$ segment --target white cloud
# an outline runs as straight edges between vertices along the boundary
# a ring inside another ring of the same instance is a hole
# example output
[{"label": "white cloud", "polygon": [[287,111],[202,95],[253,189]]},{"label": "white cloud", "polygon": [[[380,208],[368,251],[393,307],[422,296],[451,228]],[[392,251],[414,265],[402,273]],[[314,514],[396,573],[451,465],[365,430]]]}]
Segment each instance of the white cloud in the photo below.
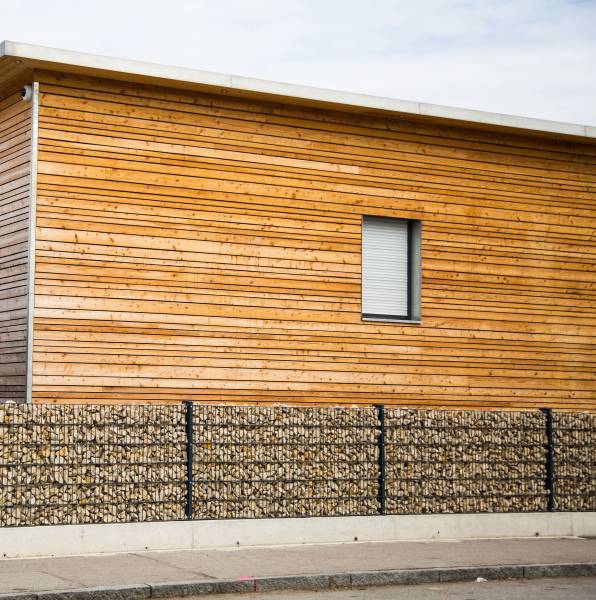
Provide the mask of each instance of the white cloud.
[{"label": "white cloud", "polygon": [[22,0],[18,3],[0,0],[0,38],[258,77],[542,118],[596,124],[596,1],[563,0],[181,0]]}]

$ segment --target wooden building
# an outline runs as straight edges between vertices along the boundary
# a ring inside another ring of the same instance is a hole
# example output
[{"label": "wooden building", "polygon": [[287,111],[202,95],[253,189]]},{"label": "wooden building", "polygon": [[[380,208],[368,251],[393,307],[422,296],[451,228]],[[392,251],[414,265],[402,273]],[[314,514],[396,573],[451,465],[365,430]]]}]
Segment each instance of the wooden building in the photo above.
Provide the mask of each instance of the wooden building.
[{"label": "wooden building", "polygon": [[596,268],[596,128],[513,117],[246,79],[5,42],[0,49],[0,391],[4,399],[38,402],[160,402],[189,400],[217,402],[368,403],[450,407],[554,407],[595,410]]}]

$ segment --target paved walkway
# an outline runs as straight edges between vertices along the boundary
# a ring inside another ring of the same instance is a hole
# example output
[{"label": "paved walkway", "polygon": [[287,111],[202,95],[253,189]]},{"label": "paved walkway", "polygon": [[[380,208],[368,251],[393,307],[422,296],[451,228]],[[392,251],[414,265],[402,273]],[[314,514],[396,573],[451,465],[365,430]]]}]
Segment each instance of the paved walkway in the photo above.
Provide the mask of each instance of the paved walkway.
[{"label": "paved walkway", "polygon": [[41,592],[57,590],[76,590],[99,587],[115,588],[127,585],[216,580],[245,580],[275,576],[326,575],[444,567],[456,567],[584,563],[596,563],[596,539],[568,538],[537,538],[528,539],[362,543],[292,546],[269,548],[241,548],[232,550],[155,552],[31,559],[0,559],[0,594],[20,592]]}]

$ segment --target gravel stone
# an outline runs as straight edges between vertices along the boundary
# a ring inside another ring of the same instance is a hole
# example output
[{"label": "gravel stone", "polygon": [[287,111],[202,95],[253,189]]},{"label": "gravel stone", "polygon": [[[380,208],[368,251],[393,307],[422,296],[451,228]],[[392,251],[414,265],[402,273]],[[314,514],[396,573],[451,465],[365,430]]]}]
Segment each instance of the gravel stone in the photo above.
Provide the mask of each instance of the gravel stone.
[{"label": "gravel stone", "polygon": [[[18,405],[0,404],[0,526],[100,523],[179,520],[185,518],[186,500],[187,445],[185,425],[186,409],[183,405]],[[193,438],[193,519],[374,515],[379,512],[379,421],[376,407],[361,408],[215,405],[195,404]],[[546,470],[546,418],[543,412],[416,410],[385,408],[386,514],[543,511],[547,509]],[[596,414],[553,412],[555,493],[556,509],[568,511],[596,510]]]}]

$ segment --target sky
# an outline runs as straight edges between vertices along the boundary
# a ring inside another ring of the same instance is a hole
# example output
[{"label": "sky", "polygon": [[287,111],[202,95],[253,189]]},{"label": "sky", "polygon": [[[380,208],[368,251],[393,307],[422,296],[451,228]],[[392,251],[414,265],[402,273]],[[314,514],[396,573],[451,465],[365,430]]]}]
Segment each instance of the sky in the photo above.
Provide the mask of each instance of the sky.
[{"label": "sky", "polygon": [[54,47],[334,89],[546,119],[596,125],[596,0],[18,0],[0,0],[0,38]]}]

